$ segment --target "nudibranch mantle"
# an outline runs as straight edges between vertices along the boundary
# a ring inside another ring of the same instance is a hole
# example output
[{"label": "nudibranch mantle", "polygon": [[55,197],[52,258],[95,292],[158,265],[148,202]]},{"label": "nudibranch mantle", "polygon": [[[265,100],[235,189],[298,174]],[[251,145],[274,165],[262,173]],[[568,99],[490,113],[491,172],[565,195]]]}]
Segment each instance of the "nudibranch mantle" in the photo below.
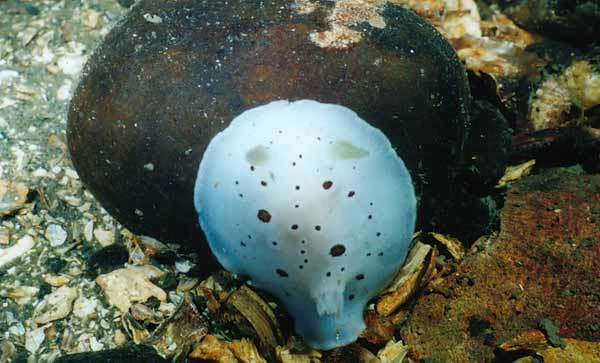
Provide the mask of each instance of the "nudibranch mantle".
[{"label": "nudibranch mantle", "polygon": [[385,135],[347,107],[308,100],[294,101],[275,101],[243,112],[211,140],[202,158],[195,185],[194,200],[200,223],[211,249],[221,264],[231,272],[250,276],[253,285],[272,293],[281,300],[294,319],[298,333],[314,348],[327,349],[347,344],[355,340],[364,328],[363,313],[366,303],[390,281],[401,266],[407,254],[416,219],[416,200],[409,172]]}]

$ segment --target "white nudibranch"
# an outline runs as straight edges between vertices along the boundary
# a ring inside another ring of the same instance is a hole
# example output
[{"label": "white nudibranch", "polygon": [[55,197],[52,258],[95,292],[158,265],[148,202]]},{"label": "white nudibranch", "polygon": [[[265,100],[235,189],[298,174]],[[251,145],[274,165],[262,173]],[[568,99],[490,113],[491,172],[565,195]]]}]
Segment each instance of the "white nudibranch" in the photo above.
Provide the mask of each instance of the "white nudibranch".
[{"label": "white nudibranch", "polygon": [[201,225],[212,251],[223,266],[231,272],[250,276],[253,285],[277,296],[294,318],[297,332],[315,349],[328,349],[353,342],[364,328],[363,313],[367,301],[381,291],[399,269],[405,259],[415,225],[416,201],[413,187],[408,171],[384,134],[364,121],[355,112],[343,106],[302,100],[297,102],[277,101],[245,111],[233,120],[229,127],[212,139],[201,161],[195,186],[194,201]]}]

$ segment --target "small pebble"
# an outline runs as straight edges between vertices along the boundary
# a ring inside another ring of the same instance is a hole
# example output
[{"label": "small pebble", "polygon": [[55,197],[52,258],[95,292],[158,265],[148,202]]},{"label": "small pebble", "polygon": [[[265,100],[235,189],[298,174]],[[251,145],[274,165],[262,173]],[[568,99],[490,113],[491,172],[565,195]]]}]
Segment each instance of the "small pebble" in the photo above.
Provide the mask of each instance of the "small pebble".
[{"label": "small pebble", "polygon": [[45,236],[48,240],[53,248],[62,245],[66,241],[67,237],[67,233],[60,225],[54,224],[50,224],[47,228],[45,232]]}]

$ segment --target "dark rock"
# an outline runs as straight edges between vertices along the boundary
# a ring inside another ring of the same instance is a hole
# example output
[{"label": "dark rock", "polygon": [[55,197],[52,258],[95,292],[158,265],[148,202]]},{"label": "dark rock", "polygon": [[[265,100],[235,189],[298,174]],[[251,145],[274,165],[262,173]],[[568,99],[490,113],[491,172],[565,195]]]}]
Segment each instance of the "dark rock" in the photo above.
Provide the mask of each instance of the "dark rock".
[{"label": "dark rock", "polygon": [[499,179],[503,176],[509,159],[512,142],[512,130],[508,122],[496,107],[487,102],[476,100],[472,105],[472,120],[470,133],[466,148],[466,161],[465,180],[470,190],[475,194],[482,196],[487,195],[497,183]]},{"label": "dark rock", "polygon": [[500,5],[503,11],[517,23],[529,30],[541,33],[553,39],[562,40],[582,45],[597,41],[600,33],[600,2],[595,0],[502,0],[496,2]]},{"label": "dark rock", "polygon": [[93,253],[88,259],[87,264],[87,270],[90,275],[94,276],[107,273],[123,266],[129,260],[129,253],[123,244],[116,243],[102,248]]},{"label": "dark rock", "polygon": [[135,2],[135,0],[117,0],[117,3],[123,7],[128,8],[130,8]]},{"label": "dark rock", "polygon": [[39,8],[31,4],[26,4],[25,7],[26,12],[30,15],[35,16],[40,14],[40,12]]},{"label": "dark rock", "polygon": [[[450,199],[462,199],[459,174],[464,170],[465,145],[469,127],[469,93],[464,70],[452,48],[436,30],[410,11],[398,6],[387,5],[380,11],[387,25],[381,29],[362,23],[354,29],[361,30],[363,39],[345,49],[321,48],[310,41],[310,32],[325,29],[325,10],[306,15],[299,15],[291,6],[292,2],[280,0],[267,2],[178,0],[166,2],[142,0],[122,23],[115,27],[89,61],[69,110],[68,141],[73,162],[82,180],[108,211],[135,233],[149,235],[164,241],[195,244],[203,257],[203,268],[209,270],[215,266],[198,225],[192,195],[199,163],[210,140],[244,110],[279,99],[310,99],[347,106],[386,134],[411,172],[420,201],[418,228],[430,228],[434,222],[453,217],[454,213],[444,210]],[[153,14],[160,18],[160,24],[146,20],[143,14]]]},{"label": "dark rock", "polygon": [[63,259],[56,257],[51,257],[46,261],[46,265],[49,272],[53,274],[57,274],[62,271],[62,269],[66,266],[67,262]]},{"label": "dark rock", "polygon": [[39,285],[39,290],[37,295],[38,299],[43,299],[44,297],[45,296],[51,292],[52,292],[52,286],[47,283],[42,281]]},{"label": "dark rock", "polygon": [[79,353],[62,356],[55,360],[56,363],[165,363],[170,361],[163,358],[151,347],[144,345],[127,344],[127,345],[114,349],[95,352],[91,352]]}]

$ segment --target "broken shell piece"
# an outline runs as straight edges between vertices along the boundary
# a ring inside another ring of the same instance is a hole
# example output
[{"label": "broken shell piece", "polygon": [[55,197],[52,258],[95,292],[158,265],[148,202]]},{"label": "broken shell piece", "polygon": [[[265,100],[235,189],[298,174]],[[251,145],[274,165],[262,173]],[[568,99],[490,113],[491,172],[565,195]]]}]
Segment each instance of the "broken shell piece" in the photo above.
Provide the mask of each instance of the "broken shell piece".
[{"label": "broken shell piece", "polygon": [[501,349],[507,352],[525,349],[534,351],[544,349],[548,346],[548,342],[543,332],[537,329],[532,329],[524,332],[520,334],[506,342],[500,345],[500,349]]},{"label": "broken shell piece", "polygon": [[94,236],[103,248],[104,247],[111,245],[115,242],[115,239],[113,231],[96,228],[93,233]]},{"label": "broken shell piece", "polygon": [[179,294],[180,293],[186,292],[191,290],[198,285],[199,281],[200,280],[196,278],[192,278],[182,277],[179,282],[176,290]]},{"label": "broken shell piece", "polygon": [[270,306],[257,294],[245,285],[236,290],[229,298],[228,302],[234,306],[250,323],[259,337],[262,343],[266,348],[273,349],[279,345],[279,343],[283,341],[281,332],[278,325],[276,318]]},{"label": "broken shell piece", "polygon": [[4,180],[0,180],[0,217],[5,217],[3,216],[9,215],[17,211],[23,207],[26,201],[29,188],[21,183],[15,182],[11,182]]},{"label": "broken shell piece", "polygon": [[589,62],[584,60],[575,62],[564,70],[562,74],[549,76],[547,80],[543,82],[535,92],[530,108],[530,119],[535,130],[540,130],[550,128],[565,126],[565,116],[569,111],[572,105],[576,106],[584,112],[600,104],[600,72]]},{"label": "broken shell piece", "polygon": [[150,334],[147,329],[146,329],[137,321],[135,319],[131,314],[127,313],[122,315],[121,322],[123,328],[134,342],[135,344],[139,344],[145,341],[149,338]]},{"label": "broken shell piece", "polygon": [[260,356],[255,346],[250,340],[244,339],[228,342],[222,341],[213,335],[207,335],[198,346],[197,345],[189,356],[191,358],[200,359],[213,362],[222,363],[268,363],[265,359]]},{"label": "broken shell piece", "polygon": [[163,243],[158,240],[151,237],[143,235],[139,237],[138,241],[144,252],[147,256],[151,257],[159,253],[167,251],[169,248]]},{"label": "broken shell piece", "polygon": [[156,328],[148,342],[163,356],[168,357],[179,356],[190,351],[193,346],[198,343],[204,338],[208,331],[208,322],[206,321],[192,301],[190,295],[185,295],[182,302],[172,316]]},{"label": "broken shell piece", "polygon": [[450,255],[451,255],[453,259],[458,260],[464,256],[465,252],[464,247],[460,241],[454,238],[437,233],[429,233],[434,239],[445,247]]},{"label": "broken shell piece", "polygon": [[282,363],[321,363],[321,359],[322,355],[319,351],[312,350],[306,353],[293,353],[289,348],[285,348],[279,345],[276,349],[276,355],[278,359]]},{"label": "broken shell piece", "polygon": [[71,277],[64,275],[56,275],[44,274],[42,277],[44,281],[45,282],[54,287],[60,287],[64,285],[65,285],[71,281]]},{"label": "broken shell piece", "polygon": [[376,304],[376,309],[379,314],[387,317],[408,300],[421,286],[421,280],[425,275],[428,269],[430,261],[434,259],[434,250],[431,246],[417,242],[410,251],[407,262],[396,276],[393,281],[383,294],[381,295]]},{"label": "broken shell piece", "polygon": [[94,297],[88,298],[81,294],[75,301],[73,305],[73,314],[77,317],[84,320],[90,318],[98,317],[96,311],[100,305],[98,300]]},{"label": "broken shell piece", "polygon": [[140,321],[147,321],[154,324],[159,324],[162,319],[162,314],[158,313],[149,307],[143,304],[139,303],[134,303],[130,308],[131,314],[135,320]]},{"label": "broken shell piece", "polygon": [[0,226],[0,245],[5,245],[9,244],[11,235],[10,230],[8,227]]},{"label": "broken shell piece", "polygon": [[55,291],[45,296],[44,300],[36,307],[34,314],[34,319],[37,324],[44,324],[56,320],[62,319],[71,313],[73,307],[73,303],[78,296],[77,289],[65,286],[64,286],[59,288]]},{"label": "broken shell piece", "polygon": [[500,188],[503,187],[509,183],[520,179],[530,174],[531,171],[536,162],[535,160],[529,160],[529,161],[513,166],[509,166],[506,168],[505,175],[497,182],[496,188]]},{"label": "broken shell piece", "polygon": [[7,339],[1,338],[0,339],[0,362],[10,362],[11,357],[15,355],[17,352],[17,350],[14,344]]},{"label": "broken shell piece", "polygon": [[220,363],[239,363],[233,352],[229,348],[227,342],[220,341],[218,338],[213,335],[207,335],[200,344],[196,346],[189,356],[191,358]]},{"label": "broken shell piece", "polygon": [[39,287],[29,286],[18,286],[14,287],[10,287],[6,293],[5,296],[9,298],[14,300],[20,305],[24,305],[28,303],[32,297],[36,296],[39,291]]},{"label": "broken shell piece", "polygon": [[118,269],[106,274],[100,275],[95,280],[105,293],[110,304],[118,308],[121,312],[126,313],[134,302],[144,302],[149,298],[153,296],[165,303],[167,295],[163,290],[151,282],[150,278],[157,277],[161,271],[152,266],[146,266],[142,267],[130,267]]},{"label": "broken shell piece", "polygon": [[15,260],[19,258],[29,251],[33,247],[35,243],[32,237],[27,235],[18,240],[16,244],[8,248],[0,249],[0,268]]},{"label": "broken shell piece", "polygon": [[243,338],[241,339],[232,341],[229,345],[229,347],[234,354],[241,362],[256,363],[267,363],[267,361],[261,356],[256,347],[254,343],[250,340]]},{"label": "broken shell piece", "polygon": [[49,324],[27,331],[25,335],[25,347],[30,353],[35,354],[41,346],[44,341],[46,337],[45,334],[45,330],[52,324]]},{"label": "broken shell piece", "polygon": [[381,363],[379,359],[368,350],[364,348],[356,343],[352,343],[352,344],[341,347],[336,348],[330,351],[326,352],[325,357],[322,363],[345,363],[349,362],[364,363]]},{"label": "broken shell piece", "polygon": [[392,339],[387,343],[385,347],[380,350],[377,354],[378,357],[381,361],[381,363],[402,363],[404,359],[408,352],[408,347],[401,341],[396,342]]},{"label": "broken shell piece", "polygon": [[550,363],[573,362],[600,362],[600,343],[577,340],[576,339],[564,338],[566,344],[565,347],[553,347],[547,339],[545,335],[542,331],[533,328],[522,333],[510,340],[500,345],[500,349],[507,353],[520,351],[529,352],[534,352],[530,355],[542,356],[543,362]]},{"label": "broken shell piece", "polygon": [[67,237],[67,233],[63,227],[57,224],[51,224],[46,228],[45,235],[46,239],[50,242],[51,247],[56,247],[62,245],[66,241]]}]

